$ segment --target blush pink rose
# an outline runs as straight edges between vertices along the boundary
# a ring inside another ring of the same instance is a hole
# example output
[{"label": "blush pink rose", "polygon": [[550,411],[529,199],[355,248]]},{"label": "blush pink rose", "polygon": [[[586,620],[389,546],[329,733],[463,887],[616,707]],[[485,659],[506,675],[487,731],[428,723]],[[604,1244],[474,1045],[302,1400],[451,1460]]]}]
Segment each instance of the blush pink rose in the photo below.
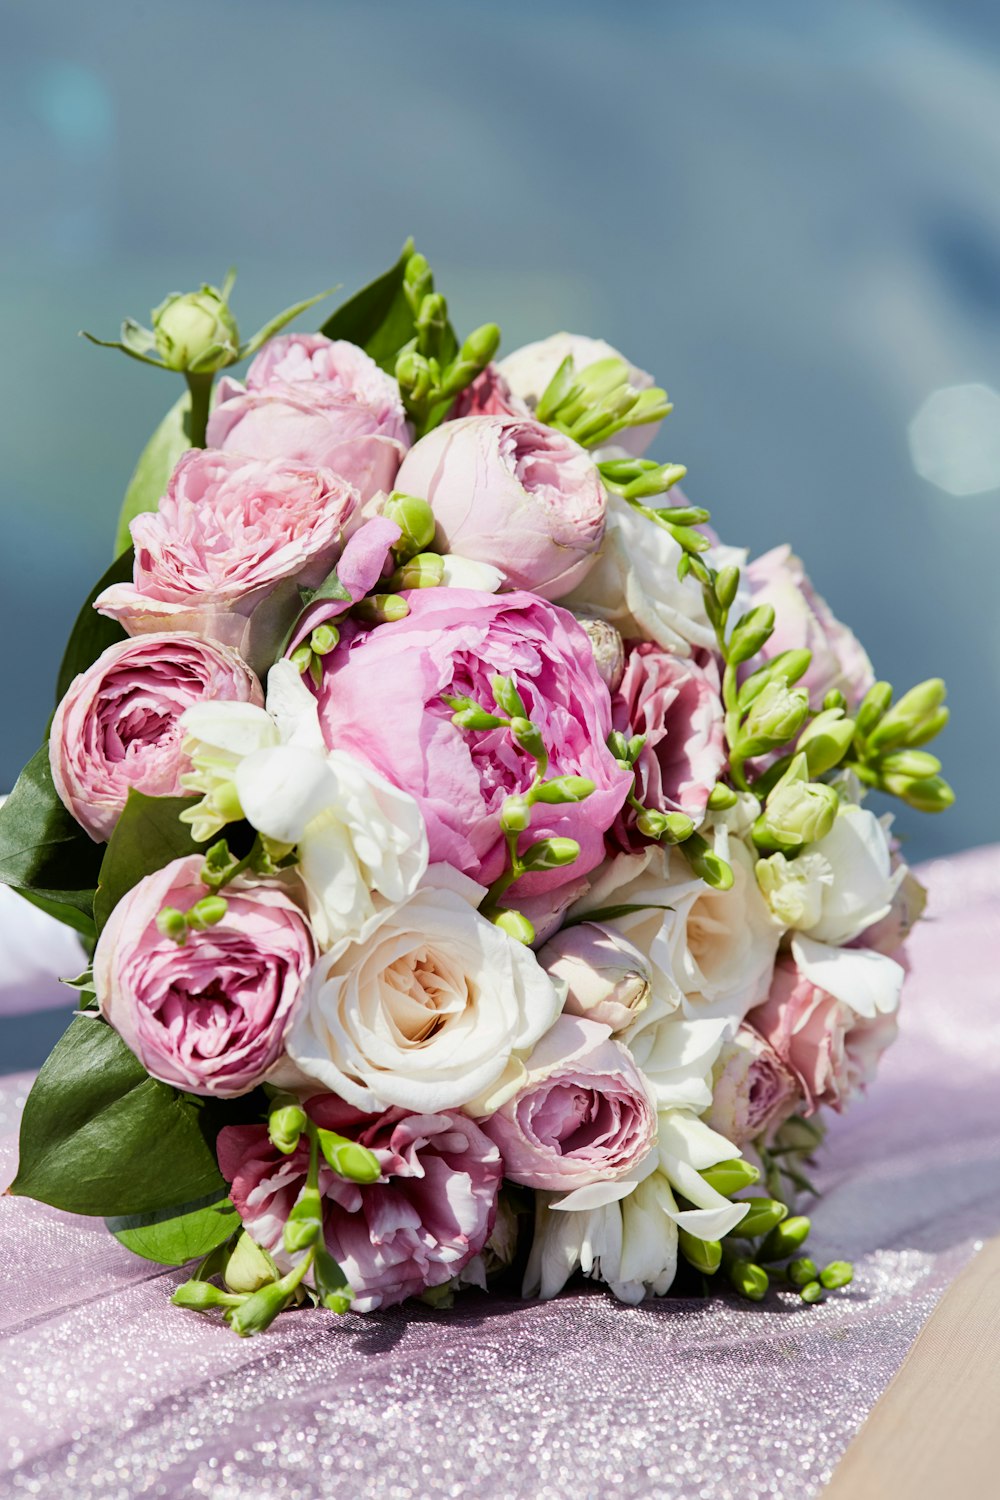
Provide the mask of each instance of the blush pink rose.
[{"label": "blush pink rose", "polygon": [[880,1056],[895,1038],[898,1028],[895,1014],[880,1014],[871,1019],[862,1018],[849,1006],[802,977],[792,959],[786,956],[779,959],[767,1000],[747,1013],[746,1024],[758,1032],[798,1080],[804,1101],[803,1114],[808,1116],[824,1104],[841,1113],[856,1093],[867,1087],[874,1077]]},{"label": "blush pink rose", "polygon": [[[683,812],[698,825],[705,816],[708,798],[725,764],[724,711],[716,681],[690,658],[680,658],[649,642],[641,642],[627,647],[624,675],[613,699],[613,726],[627,736],[643,734],[647,739],[636,763],[637,797],[644,806],[662,812]],[[626,805],[615,827],[615,840],[626,850],[635,850],[644,842],[635,828],[636,810]]]},{"label": "blush pink rose", "polygon": [[312,935],[301,911],[281,882],[235,880],[224,888],[227,910],[221,921],[203,931],[190,930],[183,945],[159,933],[156,918],[165,907],[186,911],[209,893],[201,881],[202,854],[176,860],[139,882],[117,905],[98,942],[94,958],[94,986],[101,1011],[153,1077],[193,1093],[226,1097],[244,1094],[261,1081],[283,1052],[284,1040],[300,992],[317,955]]},{"label": "blush pink rose", "polygon": [[[324,1237],[327,1248],[341,1266],[354,1294],[353,1309],[363,1312],[390,1306],[450,1280],[481,1252],[493,1229],[503,1166],[498,1149],[472,1120],[459,1113],[420,1115],[393,1108],[380,1115],[363,1114],[332,1094],[308,1099],[305,1107],[316,1125],[355,1139],[375,1153],[383,1171],[379,1182],[363,1186],[341,1179],[321,1163],[319,1185],[324,1201]],[[308,1152],[304,1142],[289,1156],[280,1155],[269,1141],[265,1126],[224,1127],[217,1140],[220,1169],[231,1185],[231,1197],[251,1237],[281,1259],[282,1228],[307,1176]]]},{"label": "blush pink rose", "polygon": [[745,575],[752,591],[752,606],[771,605],[775,613],[775,630],[760,654],[766,661],[788,649],[809,649],[812,653],[811,665],[799,684],[809,691],[812,708],[819,708],[826,694],[834,689],[844,693],[850,707],[856,707],[875,681],[871,661],[853,632],[835,617],[825,600],[814,589],[800,561],[785,544],[750,562]]},{"label": "blush pink rose", "polygon": [[609,927],[586,921],[563,927],[538,950],[538,962],[549,975],[566,985],[565,1012],[608,1026],[613,1033],[626,1029],[648,1005],[651,992],[650,961],[622,934]]},{"label": "blush pink rose", "polygon": [[461,392],[449,414],[449,420],[456,420],[467,416],[482,415],[532,418],[531,408],[512,391],[507,381],[496,365],[491,363]]},{"label": "blush pink rose", "polygon": [[165,629],[194,631],[243,650],[248,657],[249,620],[266,600],[275,614],[299,602],[295,586],[314,587],[324,579],[339,555],[343,530],[358,509],[358,493],[333,473],[278,459],[258,460],[208,449],[185,452],[176,466],[158,511],[138,516],[130,525],[135,549],[133,584],[113,584],[95,600],[96,610],[119,620],[131,636]]},{"label": "blush pink rose", "polygon": [[611,1039],[608,1027],[564,1013],[536,1046],[526,1062],[527,1078],[519,1091],[484,1122],[482,1128],[501,1149],[506,1177],[527,1187],[563,1193],[590,1184],[617,1181],[632,1171],[652,1149],[657,1137],[656,1109],[628,1049]]},{"label": "blush pink rose", "polygon": [[50,764],[55,788],[65,806],[96,842],[108,839],[132,788],[151,796],[183,796],[180,775],[190,767],[181,747],[184,736],[179,721],[186,708],[203,701],[230,700],[263,705],[263,692],[255,675],[235,651],[188,633],[149,635],[112,645],[84,672],[75,678],[54,715],[49,741]]},{"label": "blush pink rose", "polygon": [[605,745],[611,726],[611,698],[598,673],[588,637],[569,613],[526,593],[492,595],[470,590],[441,587],[408,592],[409,615],[378,627],[327,656],[318,704],[328,748],[349,751],[416,798],[427,827],[431,862],[447,862],[487,886],[502,873],[506,863],[506,841],[498,820],[505,796],[524,792],[534,779],[535,762],[517,747],[509,730],[467,731],[455,727],[443,695],[469,697],[493,710],[492,675],[512,676],[549,753],[548,776],[580,775],[595,782],[594,794],[579,803],[537,805],[529,834],[522,835],[522,847],[544,836],[566,836],[580,843],[580,857],[572,865],[523,877],[516,887],[519,897],[552,891],[595,868],[604,856],[604,834],[614,821],[631,785],[631,773],[622,771]]},{"label": "blush pink rose", "polygon": [[500,569],[508,588],[529,590],[547,599],[559,599],[582,581],[596,559],[604,533],[607,498],[596,467],[586,452],[568,437],[532,419],[502,416],[472,416],[446,423],[431,431],[410,450],[397,475],[398,490],[428,500],[437,523],[436,544],[440,550]]},{"label": "blush pink rose", "polygon": [[288,334],[272,339],[250,365],[245,386],[226,376],[220,381],[218,399],[209,420],[208,445],[265,459],[282,458],[333,471],[358,491],[363,503],[380,491],[390,491],[411,438],[398,386],[363,350],[348,341],[332,341],[321,334]]},{"label": "blush pink rose", "polygon": [[705,1123],[741,1149],[775,1129],[798,1109],[802,1097],[798,1078],[757,1030],[741,1023],[734,1038],[724,1044],[714,1069],[712,1106],[704,1116]]}]

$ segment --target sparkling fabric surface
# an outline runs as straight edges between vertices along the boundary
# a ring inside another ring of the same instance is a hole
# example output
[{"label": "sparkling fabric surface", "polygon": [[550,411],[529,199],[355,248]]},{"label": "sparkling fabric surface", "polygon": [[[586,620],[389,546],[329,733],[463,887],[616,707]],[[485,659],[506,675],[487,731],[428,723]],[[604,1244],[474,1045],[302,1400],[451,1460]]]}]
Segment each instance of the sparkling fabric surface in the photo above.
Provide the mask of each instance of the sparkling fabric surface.
[{"label": "sparkling fabric surface", "polygon": [[[120,1248],[100,1225],[6,1197],[0,1204],[0,1494],[101,1500],[188,1495],[218,1500],[337,1497],[581,1500],[759,1500],[804,1500],[817,1494],[944,1290],[984,1238],[1000,1231],[1000,858],[997,847],[934,863],[921,872],[931,891],[930,918],[914,937],[903,1032],[871,1096],[832,1126],[821,1176],[826,1192],[816,1216],[816,1252],[854,1258],[858,1277],[849,1291],[812,1310],[786,1296],[757,1309],[724,1297],[705,1303],[671,1300],[626,1309],[595,1288],[539,1307],[467,1295],[446,1315],[420,1307],[335,1320],[319,1310],[286,1316],[265,1336],[243,1342],[215,1323],[167,1304],[181,1273],[161,1271]],[[0,1171],[12,1175],[17,1117],[31,1079],[21,1076],[0,1084]]]}]

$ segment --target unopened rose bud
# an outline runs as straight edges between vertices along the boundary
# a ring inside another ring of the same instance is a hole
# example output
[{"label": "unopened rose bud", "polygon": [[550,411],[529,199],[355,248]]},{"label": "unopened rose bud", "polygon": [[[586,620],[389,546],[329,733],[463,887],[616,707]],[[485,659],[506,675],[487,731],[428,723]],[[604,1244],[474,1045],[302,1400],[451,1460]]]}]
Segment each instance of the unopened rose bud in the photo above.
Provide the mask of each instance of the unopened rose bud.
[{"label": "unopened rose bud", "polygon": [[207,374],[233,363],[239,357],[239,331],[230,309],[215,289],[204,285],[199,292],[170,295],[153,313],[152,318],[157,350],[166,365],[172,369]]},{"label": "unopened rose bud", "polygon": [[826,836],[832,829],[840,802],[834,789],[822,783],[794,780],[781,781],[769,794],[764,811],[754,824],[753,839],[758,848],[773,852],[799,849]]},{"label": "unopened rose bud", "polygon": [[239,1234],[234,1249],[227,1259],[223,1275],[226,1285],[233,1293],[253,1294],[263,1286],[279,1279],[279,1273],[271,1256],[244,1231]]},{"label": "unopened rose bud", "polygon": [[790,689],[781,681],[772,681],[763,690],[752,704],[744,722],[737,748],[744,758],[763,754],[794,739],[801,728],[809,712],[808,693],[802,689]]},{"label": "unopened rose bud", "polygon": [[578,617],[578,622],[590,639],[596,667],[601,678],[612,694],[621,684],[625,668],[624,644],[621,635],[615,627],[606,621],[585,617]]},{"label": "unopened rose bud", "polygon": [[648,1006],[651,990],[648,963],[638,949],[619,933],[599,924],[585,922],[562,929],[538,953],[539,964],[553,977],[567,985],[565,1011],[609,1026],[616,1032],[625,1029]]}]

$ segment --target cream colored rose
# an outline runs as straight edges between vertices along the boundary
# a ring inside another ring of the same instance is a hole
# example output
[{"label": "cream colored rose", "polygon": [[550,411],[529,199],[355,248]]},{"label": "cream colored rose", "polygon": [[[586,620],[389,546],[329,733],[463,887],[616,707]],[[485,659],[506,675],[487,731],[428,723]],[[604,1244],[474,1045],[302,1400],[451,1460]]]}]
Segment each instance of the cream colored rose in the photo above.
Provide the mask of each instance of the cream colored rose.
[{"label": "cream colored rose", "polygon": [[541,968],[532,952],[478,914],[483,888],[449,866],[434,865],[415,894],[387,913],[361,943],[339,942],[317,964],[307,984],[286,1045],[290,1057],[304,1074],[359,1108],[372,1111],[395,1105],[427,1114],[464,1106],[480,1116],[493,1112],[524,1078],[523,1058],[560,1015],[564,991]]}]

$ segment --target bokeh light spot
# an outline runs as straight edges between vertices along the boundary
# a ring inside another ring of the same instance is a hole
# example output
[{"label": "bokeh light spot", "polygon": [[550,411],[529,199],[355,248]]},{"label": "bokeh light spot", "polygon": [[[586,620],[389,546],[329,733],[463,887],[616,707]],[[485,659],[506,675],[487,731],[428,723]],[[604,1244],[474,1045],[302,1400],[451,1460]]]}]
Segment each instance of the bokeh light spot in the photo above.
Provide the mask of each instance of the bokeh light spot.
[{"label": "bokeh light spot", "polygon": [[929,395],[909,425],[909,444],[912,461],[918,473],[952,496],[970,496],[1000,488],[1000,393],[983,383],[970,383],[940,389]]}]

